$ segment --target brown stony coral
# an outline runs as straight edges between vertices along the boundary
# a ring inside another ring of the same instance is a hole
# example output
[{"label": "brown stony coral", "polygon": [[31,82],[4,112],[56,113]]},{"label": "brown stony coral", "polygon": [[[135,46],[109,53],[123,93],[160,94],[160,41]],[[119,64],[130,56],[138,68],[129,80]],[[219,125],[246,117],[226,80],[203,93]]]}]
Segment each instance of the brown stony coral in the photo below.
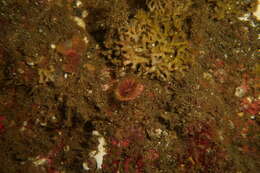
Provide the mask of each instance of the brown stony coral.
[{"label": "brown stony coral", "polygon": [[126,78],[119,82],[115,90],[115,97],[120,101],[128,101],[136,99],[139,95],[140,96],[144,89],[143,83],[142,85],[138,80],[137,80],[133,78]]}]

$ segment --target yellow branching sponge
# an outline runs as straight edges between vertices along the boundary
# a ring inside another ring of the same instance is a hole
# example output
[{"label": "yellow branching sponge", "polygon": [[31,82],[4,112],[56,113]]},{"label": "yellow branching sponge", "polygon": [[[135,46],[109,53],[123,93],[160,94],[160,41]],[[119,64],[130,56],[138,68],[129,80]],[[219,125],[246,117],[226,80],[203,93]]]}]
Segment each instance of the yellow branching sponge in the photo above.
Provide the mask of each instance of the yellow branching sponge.
[{"label": "yellow branching sponge", "polygon": [[185,24],[186,20],[189,15],[189,9],[192,4],[191,1],[175,0],[177,1],[167,0],[151,0],[147,2],[148,11],[138,10],[135,16],[130,20],[128,24],[118,28],[117,35],[113,38],[108,40],[105,44],[109,51],[107,54],[112,63],[116,64],[123,67],[131,67],[136,72],[143,75],[147,74],[152,77],[162,80],[169,80],[173,78],[176,71],[182,74],[193,64],[194,58],[190,50],[190,46],[185,29]]}]

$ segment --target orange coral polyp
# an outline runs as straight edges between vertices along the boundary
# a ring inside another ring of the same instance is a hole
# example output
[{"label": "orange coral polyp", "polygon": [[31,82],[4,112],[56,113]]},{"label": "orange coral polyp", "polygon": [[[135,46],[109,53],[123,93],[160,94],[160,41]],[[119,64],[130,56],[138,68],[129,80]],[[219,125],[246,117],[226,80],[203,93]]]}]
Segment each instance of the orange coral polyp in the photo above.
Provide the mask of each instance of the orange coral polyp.
[{"label": "orange coral polyp", "polygon": [[123,101],[128,101],[136,99],[139,95],[140,96],[144,89],[144,86],[135,79],[131,78],[127,78],[119,82],[119,83],[115,91],[115,95],[118,100]]}]

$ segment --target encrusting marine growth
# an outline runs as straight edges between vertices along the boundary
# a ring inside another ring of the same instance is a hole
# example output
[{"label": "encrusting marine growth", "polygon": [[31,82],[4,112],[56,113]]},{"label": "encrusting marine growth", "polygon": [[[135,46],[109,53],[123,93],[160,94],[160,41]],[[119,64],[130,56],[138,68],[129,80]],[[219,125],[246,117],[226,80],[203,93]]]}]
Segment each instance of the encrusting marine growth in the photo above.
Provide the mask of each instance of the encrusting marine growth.
[{"label": "encrusting marine growth", "polygon": [[196,51],[191,45],[192,33],[191,25],[193,21],[192,19],[196,10],[196,8],[205,8],[205,15],[207,14],[211,19],[218,20],[223,20],[231,15],[241,16],[244,8],[250,8],[250,3],[242,0],[209,0],[208,4],[202,7],[200,7],[201,1],[185,0],[146,0],[147,9],[138,9],[133,18],[126,22],[116,29],[109,33],[105,43],[106,50],[104,54],[112,63],[127,70],[127,68],[141,75],[148,75],[153,78],[168,81],[174,78],[182,76],[194,63]]}]

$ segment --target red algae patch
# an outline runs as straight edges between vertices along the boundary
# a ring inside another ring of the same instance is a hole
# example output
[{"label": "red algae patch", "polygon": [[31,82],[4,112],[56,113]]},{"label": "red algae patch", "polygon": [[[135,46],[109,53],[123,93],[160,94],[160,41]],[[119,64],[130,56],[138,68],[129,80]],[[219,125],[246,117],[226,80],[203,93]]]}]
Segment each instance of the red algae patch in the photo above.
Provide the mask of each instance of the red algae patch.
[{"label": "red algae patch", "polygon": [[115,90],[115,95],[118,100],[123,101],[128,101],[136,99],[137,97],[141,95],[144,89],[144,85],[140,83],[137,79],[133,78],[126,78],[119,82]]}]

